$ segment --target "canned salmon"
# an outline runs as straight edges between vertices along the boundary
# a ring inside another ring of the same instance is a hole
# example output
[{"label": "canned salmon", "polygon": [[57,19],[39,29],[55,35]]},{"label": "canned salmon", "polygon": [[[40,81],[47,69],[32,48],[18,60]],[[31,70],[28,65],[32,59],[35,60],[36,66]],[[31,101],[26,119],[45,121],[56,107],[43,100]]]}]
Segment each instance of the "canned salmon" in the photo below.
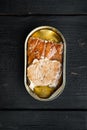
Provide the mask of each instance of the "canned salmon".
[{"label": "canned salmon", "polygon": [[58,97],[63,91],[65,86],[66,76],[66,42],[64,37],[62,33],[57,29],[53,27],[47,26],[40,26],[31,31],[28,35],[25,41],[25,45],[24,49],[25,49],[24,55],[25,59],[24,66],[24,81],[25,87],[29,94],[34,98],[40,101],[50,101]]}]

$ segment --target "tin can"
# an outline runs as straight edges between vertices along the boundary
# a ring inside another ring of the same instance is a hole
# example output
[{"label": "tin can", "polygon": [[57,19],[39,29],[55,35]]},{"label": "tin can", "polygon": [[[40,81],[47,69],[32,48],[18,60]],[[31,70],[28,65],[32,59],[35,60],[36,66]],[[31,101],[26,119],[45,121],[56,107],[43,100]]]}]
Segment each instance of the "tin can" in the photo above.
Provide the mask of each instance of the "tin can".
[{"label": "tin can", "polygon": [[[42,26],[38,27],[31,31],[28,35],[25,41],[24,54],[24,60],[25,58],[24,65],[24,81],[25,87],[28,93],[35,99],[41,101],[49,101],[53,100],[59,96],[63,91],[65,86],[66,78],[66,42],[64,37],[62,33],[57,29],[53,27],[49,26]],[[62,70],[63,68],[62,73],[63,71],[62,76],[62,83],[60,87],[48,98],[44,99],[43,98],[39,98],[35,93],[30,90],[32,89],[30,89],[28,84],[27,73],[26,71],[28,66],[27,59],[27,49],[28,39],[32,36],[36,38],[38,38],[38,37],[42,39],[49,40],[57,43],[62,42],[63,46],[63,60],[62,67],[63,65]]]}]

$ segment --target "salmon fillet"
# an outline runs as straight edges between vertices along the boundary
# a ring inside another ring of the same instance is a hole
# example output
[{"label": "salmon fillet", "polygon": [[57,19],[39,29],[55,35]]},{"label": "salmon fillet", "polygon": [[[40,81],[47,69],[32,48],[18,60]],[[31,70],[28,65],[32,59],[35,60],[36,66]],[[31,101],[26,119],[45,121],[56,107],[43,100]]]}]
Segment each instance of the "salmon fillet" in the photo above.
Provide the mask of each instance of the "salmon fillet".
[{"label": "salmon fillet", "polygon": [[28,41],[28,64],[31,64],[32,63],[34,59],[38,59],[38,60],[42,58],[46,58],[47,57],[49,59],[53,60],[57,60],[61,62],[62,64],[62,56],[63,48],[63,44],[59,43],[55,43],[48,41],[43,40],[38,38],[35,38],[31,37]]},{"label": "salmon fillet", "polygon": [[31,37],[28,41],[28,64],[31,64],[34,59],[38,59],[39,60],[43,54],[44,57],[44,51],[43,53],[45,45],[44,42],[44,40],[41,40],[37,38],[33,38]]},{"label": "salmon fillet", "polygon": [[62,64],[62,56],[63,48],[63,44],[59,43],[47,42],[47,44],[45,52],[45,57],[47,57],[49,59],[53,60],[57,60],[61,62]]},{"label": "salmon fillet", "polygon": [[61,77],[62,70],[61,69],[61,63],[59,61],[55,60],[50,60],[46,58],[45,59],[41,59],[39,60],[35,59],[31,65],[27,68],[27,75],[29,80],[32,81],[33,85],[32,87],[32,84],[30,84],[30,87],[33,91],[33,87],[37,86],[43,86],[56,87],[58,85],[60,77]]}]

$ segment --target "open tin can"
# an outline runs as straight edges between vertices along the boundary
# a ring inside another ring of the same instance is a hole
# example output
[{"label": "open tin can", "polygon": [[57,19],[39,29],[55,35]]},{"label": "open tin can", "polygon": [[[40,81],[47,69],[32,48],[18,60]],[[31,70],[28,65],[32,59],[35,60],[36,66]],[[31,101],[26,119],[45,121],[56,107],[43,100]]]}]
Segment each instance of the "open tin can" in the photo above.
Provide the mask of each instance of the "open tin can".
[{"label": "open tin can", "polygon": [[[66,76],[66,42],[64,37],[60,31],[53,27],[49,26],[42,26],[38,27],[31,31],[28,35],[25,41],[24,54],[25,59],[24,64],[24,81],[25,87],[28,92],[33,98],[38,100],[41,101],[50,101],[58,97],[63,91],[65,86]],[[62,70],[62,82],[59,88],[54,91],[54,93],[48,98],[44,99],[37,96],[29,87],[27,76],[27,72],[28,62],[27,58],[28,44],[28,40],[31,36],[36,38],[40,37],[39,38],[52,41],[58,43],[60,43],[60,41],[63,45],[63,60],[62,67],[63,65]]]}]

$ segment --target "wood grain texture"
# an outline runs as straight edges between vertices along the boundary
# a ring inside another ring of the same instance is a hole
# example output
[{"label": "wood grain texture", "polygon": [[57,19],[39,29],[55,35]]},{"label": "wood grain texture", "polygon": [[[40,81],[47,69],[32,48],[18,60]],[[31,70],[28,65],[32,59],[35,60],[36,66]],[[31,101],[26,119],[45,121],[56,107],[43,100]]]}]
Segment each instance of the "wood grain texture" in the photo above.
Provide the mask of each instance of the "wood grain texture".
[{"label": "wood grain texture", "polygon": [[[0,109],[87,109],[87,58],[87,17],[85,16],[43,16],[45,17],[41,16],[19,17],[10,17],[6,16],[6,17],[2,16],[1,18],[0,16]],[[42,25],[48,25],[53,26],[59,29],[64,35],[67,42],[67,62],[66,67],[67,71],[66,78],[67,80],[65,89],[61,96],[55,100],[50,102],[40,102],[35,100],[29,95],[25,89],[24,84],[24,42],[27,35],[30,31],[36,27]]]},{"label": "wood grain texture", "polygon": [[87,0],[14,0],[16,1],[10,0],[0,0],[0,14],[26,14],[30,15],[35,14],[52,14],[50,15],[55,14],[87,14]]},{"label": "wood grain texture", "polygon": [[58,130],[56,129],[63,130],[87,130],[87,112],[78,112],[74,111],[68,112],[48,111],[27,111],[29,112],[25,111],[10,111],[6,112],[0,111],[0,130],[42,130],[40,129],[45,130]]},{"label": "wood grain texture", "polygon": [[[87,0],[28,0],[0,0],[0,130],[59,130],[87,130]],[[27,35],[30,31],[36,27],[42,25],[48,25],[53,26],[59,29],[63,33],[65,38],[67,42],[67,60],[66,67],[67,71],[66,76],[66,86],[64,91],[56,100],[49,102],[40,102],[35,100],[29,95],[25,89],[24,84],[24,42]]]}]

